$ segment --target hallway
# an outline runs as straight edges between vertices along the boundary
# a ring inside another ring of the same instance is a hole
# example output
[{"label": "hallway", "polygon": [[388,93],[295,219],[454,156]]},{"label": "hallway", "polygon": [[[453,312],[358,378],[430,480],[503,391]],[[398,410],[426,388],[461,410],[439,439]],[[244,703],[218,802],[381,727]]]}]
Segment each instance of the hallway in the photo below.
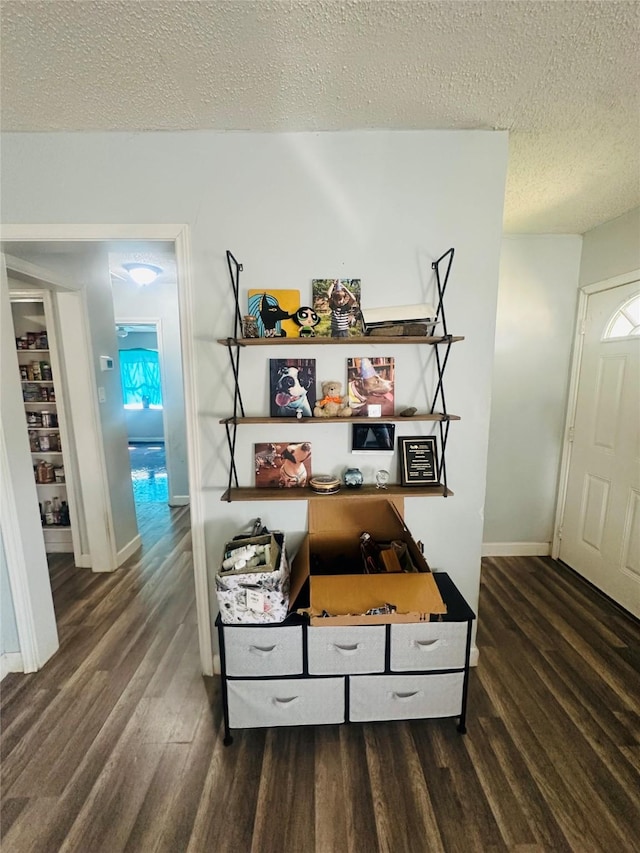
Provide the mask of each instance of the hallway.
[{"label": "hallway", "polygon": [[165,447],[164,443],[129,442],[129,450],[132,484],[136,507],[141,503],[157,502],[168,503],[168,486]]}]

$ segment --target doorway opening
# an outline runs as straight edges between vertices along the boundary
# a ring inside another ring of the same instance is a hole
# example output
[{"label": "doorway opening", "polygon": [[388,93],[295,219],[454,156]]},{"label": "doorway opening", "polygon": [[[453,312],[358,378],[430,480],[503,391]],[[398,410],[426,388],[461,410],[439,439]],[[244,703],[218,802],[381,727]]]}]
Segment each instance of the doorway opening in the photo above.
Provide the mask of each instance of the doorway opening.
[{"label": "doorway opening", "polygon": [[169,498],[166,453],[166,437],[164,420],[165,396],[162,380],[162,366],[157,323],[137,323],[125,322],[116,318],[116,330],[123,403],[126,423],[132,487],[136,509],[140,504],[153,503],[169,503]]},{"label": "doorway opening", "polygon": [[[195,362],[192,327],[192,296],[189,229],[182,225],[3,225],[3,251],[34,263],[51,260],[54,271],[70,264],[83,292],[64,301],[70,338],[76,337],[86,347],[87,309],[92,311],[100,330],[92,328],[95,360],[79,359],[69,361],[70,386],[77,391],[87,423],[92,420],[99,431],[101,413],[114,402],[113,379],[120,383],[116,371],[111,371],[111,351],[116,350],[113,303],[101,283],[99,294],[94,286],[108,277],[108,266],[91,252],[133,251],[142,243],[172,252],[180,276],[176,276],[176,304],[171,314],[181,339],[179,360],[166,359],[167,366],[181,374],[184,361],[184,391],[179,402],[183,409],[190,444],[182,449],[166,445],[168,480],[171,484],[170,457],[185,468],[187,475],[184,491],[175,496],[174,505],[191,504],[192,545],[201,661],[204,674],[213,674],[214,661],[210,625],[209,598],[204,533],[200,454],[195,397]],[[13,475],[13,460],[19,456],[22,469],[28,464],[28,443],[16,438],[19,453],[13,454],[13,441],[0,446],[0,457],[7,486],[2,492],[16,525],[16,535],[5,539],[8,568],[25,671],[36,671],[57,649],[57,638],[51,628],[50,588],[32,584],[33,576],[30,543],[36,541],[22,521],[23,495],[18,485],[26,478]],[[84,503],[92,508],[92,537],[104,559],[102,571],[112,571],[132,553],[137,540],[117,535],[124,520],[121,511],[124,503],[112,492],[122,480],[112,481],[117,472],[94,449],[96,429],[79,429],[74,439],[82,444],[84,461],[100,473],[83,478]],[[117,450],[118,442],[104,448],[111,454]],[[129,469],[126,438],[122,449]],[[111,503],[104,503],[111,489]]]}]

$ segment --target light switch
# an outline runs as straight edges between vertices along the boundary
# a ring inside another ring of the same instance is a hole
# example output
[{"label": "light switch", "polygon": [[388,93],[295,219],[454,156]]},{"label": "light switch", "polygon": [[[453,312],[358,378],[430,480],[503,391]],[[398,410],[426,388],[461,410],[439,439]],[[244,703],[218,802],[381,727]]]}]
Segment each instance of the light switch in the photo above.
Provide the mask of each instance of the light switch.
[{"label": "light switch", "polygon": [[106,392],[104,387],[98,387],[98,399],[100,403],[105,403],[106,401]]}]

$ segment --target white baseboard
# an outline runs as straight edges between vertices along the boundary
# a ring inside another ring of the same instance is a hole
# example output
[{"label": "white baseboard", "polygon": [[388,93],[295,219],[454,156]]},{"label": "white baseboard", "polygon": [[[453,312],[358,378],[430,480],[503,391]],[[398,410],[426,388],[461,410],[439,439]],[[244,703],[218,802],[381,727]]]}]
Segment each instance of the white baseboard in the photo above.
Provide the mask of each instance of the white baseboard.
[{"label": "white baseboard", "polygon": [[188,495],[177,495],[171,497],[168,502],[170,506],[185,506],[190,504],[190,500]]},{"label": "white baseboard", "polygon": [[70,542],[45,542],[45,549],[46,553],[73,553],[73,544]]},{"label": "white baseboard", "polygon": [[83,554],[75,560],[75,564],[77,568],[92,568],[92,560],[90,554]]},{"label": "white baseboard", "polygon": [[8,653],[3,653],[0,657],[0,682],[8,673],[15,672],[24,672],[24,667],[22,655],[20,652],[12,652]]},{"label": "white baseboard", "polygon": [[141,545],[141,536],[138,534],[125,546],[117,552],[116,559],[116,567],[121,566]]},{"label": "white baseboard", "polygon": [[500,542],[498,543],[483,543],[482,548],[482,556],[549,556],[551,552],[551,542]]},{"label": "white baseboard", "polygon": [[215,675],[221,675],[221,662],[219,654],[214,654],[213,661],[213,669]]}]

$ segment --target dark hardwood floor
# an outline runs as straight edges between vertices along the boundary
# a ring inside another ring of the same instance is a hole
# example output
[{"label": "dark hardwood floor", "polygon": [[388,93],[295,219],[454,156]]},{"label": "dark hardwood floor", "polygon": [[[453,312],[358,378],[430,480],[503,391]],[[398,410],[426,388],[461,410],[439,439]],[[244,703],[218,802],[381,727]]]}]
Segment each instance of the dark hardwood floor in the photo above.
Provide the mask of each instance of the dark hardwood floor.
[{"label": "dark hardwood floor", "polygon": [[636,851],[640,846],[640,627],[560,565],[547,558],[492,558],[483,561],[478,642],[481,663],[472,671],[466,736],[459,735],[452,720],[236,731],[233,747],[224,748],[217,679],[203,679],[199,671],[188,512],[151,504],[140,508],[143,549],[113,575],[92,575],[61,555],[51,559],[51,574],[62,648],[39,674],[9,674],[2,683],[2,850],[67,852],[228,851],[267,853],[410,851]]}]

